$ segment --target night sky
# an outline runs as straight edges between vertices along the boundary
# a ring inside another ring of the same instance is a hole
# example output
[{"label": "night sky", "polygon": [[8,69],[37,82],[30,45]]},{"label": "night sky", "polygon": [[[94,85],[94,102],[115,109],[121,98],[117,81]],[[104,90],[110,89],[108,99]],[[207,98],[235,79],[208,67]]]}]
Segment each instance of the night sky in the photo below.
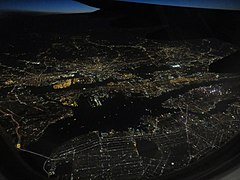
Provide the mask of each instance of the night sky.
[{"label": "night sky", "polygon": [[85,5],[78,2],[76,2],[72,0],[0,0],[0,10],[8,10],[19,11],[17,10],[24,11],[28,11],[47,12],[59,12],[72,13],[87,12],[91,12],[96,10],[96,9]]},{"label": "night sky", "polygon": [[[85,12],[91,12],[95,10],[97,10],[93,8],[71,0],[0,0],[0,10],[19,10],[24,11],[57,12],[68,12],[72,13]],[[179,6],[190,7],[213,8],[216,9],[235,9],[240,10],[240,0],[118,0],[121,1],[137,2],[154,4],[167,5]]]}]

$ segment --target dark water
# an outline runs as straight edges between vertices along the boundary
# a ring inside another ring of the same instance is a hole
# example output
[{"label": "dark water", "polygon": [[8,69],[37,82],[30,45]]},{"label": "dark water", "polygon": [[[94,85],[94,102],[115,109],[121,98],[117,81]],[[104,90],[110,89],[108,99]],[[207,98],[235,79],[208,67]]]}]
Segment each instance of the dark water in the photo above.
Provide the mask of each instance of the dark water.
[{"label": "dark water", "polygon": [[229,56],[228,57],[218,61],[218,62],[211,64],[209,68],[210,72],[223,73],[240,73],[240,51],[237,51],[237,52]]}]

